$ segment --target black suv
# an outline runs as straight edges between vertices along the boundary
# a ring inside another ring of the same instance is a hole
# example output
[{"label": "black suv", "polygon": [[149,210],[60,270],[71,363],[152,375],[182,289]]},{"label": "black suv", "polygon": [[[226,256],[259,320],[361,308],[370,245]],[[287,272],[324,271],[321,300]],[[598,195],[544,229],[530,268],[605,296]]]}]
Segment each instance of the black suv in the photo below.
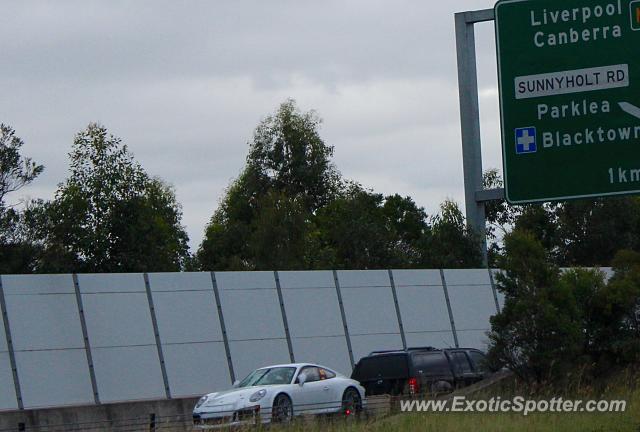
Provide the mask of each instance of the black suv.
[{"label": "black suv", "polygon": [[420,347],[403,350],[375,351],[359,360],[352,373],[351,378],[358,381],[365,387],[367,396],[372,395],[389,394],[394,395],[428,393],[434,394],[448,392],[456,388],[462,387],[475,383],[491,373],[487,366],[486,356],[478,349],[464,348],[438,349],[431,347]]}]

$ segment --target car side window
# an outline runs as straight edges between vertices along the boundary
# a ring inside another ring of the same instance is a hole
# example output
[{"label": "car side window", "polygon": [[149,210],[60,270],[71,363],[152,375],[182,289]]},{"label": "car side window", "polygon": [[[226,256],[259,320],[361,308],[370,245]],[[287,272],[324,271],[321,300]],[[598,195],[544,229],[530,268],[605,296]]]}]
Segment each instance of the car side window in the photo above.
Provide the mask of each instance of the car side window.
[{"label": "car side window", "polygon": [[469,351],[469,354],[475,366],[476,371],[481,373],[488,372],[489,370],[486,357],[485,355],[479,352],[475,351]]},{"label": "car side window", "polygon": [[458,375],[466,374],[472,372],[471,366],[467,357],[464,352],[452,352],[450,354],[454,368],[454,369]]},{"label": "car side window", "polygon": [[451,371],[447,360],[442,352],[436,352],[432,353],[422,353],[413,355],[414,368],[422,373],[422,374],[430,376],[441,375],[451,375]]},{"label": "car side window", "polygon": [[306,381],[307,382],[312,382],[319,381],[320,379],[320,375],[319,371],[317,367],[309,366],[303,368],[298,376],[303,373],[307,376]]},{"label": "car side window", "polygon": [[322,380],[330,379],[335,377],[337,375],[336,374],[326,369],[322,368],[318,368],[319,375],[319,379]]}]

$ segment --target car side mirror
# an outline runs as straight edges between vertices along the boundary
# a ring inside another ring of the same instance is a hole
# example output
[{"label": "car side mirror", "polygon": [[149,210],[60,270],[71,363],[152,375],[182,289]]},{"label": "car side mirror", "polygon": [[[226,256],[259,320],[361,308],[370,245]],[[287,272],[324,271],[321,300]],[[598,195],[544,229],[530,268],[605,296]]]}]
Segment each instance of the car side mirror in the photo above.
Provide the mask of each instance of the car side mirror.
[{"label": "car side mirror", "polygon": [[235,388],[237,388],[239,386],[240,382],[239,380],[235,380],[232,387]]},{"label": "car side mirror", "polygon": [[298,377],[298,384],[301,386],[303,386],[307,379],[307,375],[305,373],[301,373]]}]

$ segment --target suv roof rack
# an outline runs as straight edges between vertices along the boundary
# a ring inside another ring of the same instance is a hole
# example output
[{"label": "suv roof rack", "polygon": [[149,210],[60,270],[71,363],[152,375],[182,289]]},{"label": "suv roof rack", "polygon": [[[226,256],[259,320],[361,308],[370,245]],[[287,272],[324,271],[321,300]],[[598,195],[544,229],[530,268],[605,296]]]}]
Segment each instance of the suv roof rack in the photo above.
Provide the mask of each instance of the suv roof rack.
[{"label": "suv roof rack", "polygon": [[370,352],[369,355],[383,354],[388,353],[401,353],[406,351],[403,349],[393,349],[391,350],[378,350]]},{"label": "suv roof rack", "polygon": [[423,347],[408,347],[405,349],[399,348],[401,349],[381,350],[376,350],[369,353],[370,356],[373,355],[391,353],[405,353],[409,351],[416,351],[420,350],[425,351],[434,351],[438,349],[432,346],[425,346]]}]

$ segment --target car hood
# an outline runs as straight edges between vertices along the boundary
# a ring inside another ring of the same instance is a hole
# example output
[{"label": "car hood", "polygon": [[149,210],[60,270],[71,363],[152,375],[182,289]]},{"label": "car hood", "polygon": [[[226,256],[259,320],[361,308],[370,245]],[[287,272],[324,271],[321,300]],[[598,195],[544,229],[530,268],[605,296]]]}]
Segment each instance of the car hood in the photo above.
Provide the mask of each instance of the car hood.
[{"label": "car hood", "polygon": [[[232,409],[256,403],[250,401],[250,397],[257,392],[264,389],[268,392],[278,386],[253,386],[255,387],[237,388],[231,389],[219,392],[210,393],[206,395],[207,399],[199,408],[201,410],[209,410],[214,407],[217,410],[228,409]],[[261,402],[266,399],[261,399]]]}]

